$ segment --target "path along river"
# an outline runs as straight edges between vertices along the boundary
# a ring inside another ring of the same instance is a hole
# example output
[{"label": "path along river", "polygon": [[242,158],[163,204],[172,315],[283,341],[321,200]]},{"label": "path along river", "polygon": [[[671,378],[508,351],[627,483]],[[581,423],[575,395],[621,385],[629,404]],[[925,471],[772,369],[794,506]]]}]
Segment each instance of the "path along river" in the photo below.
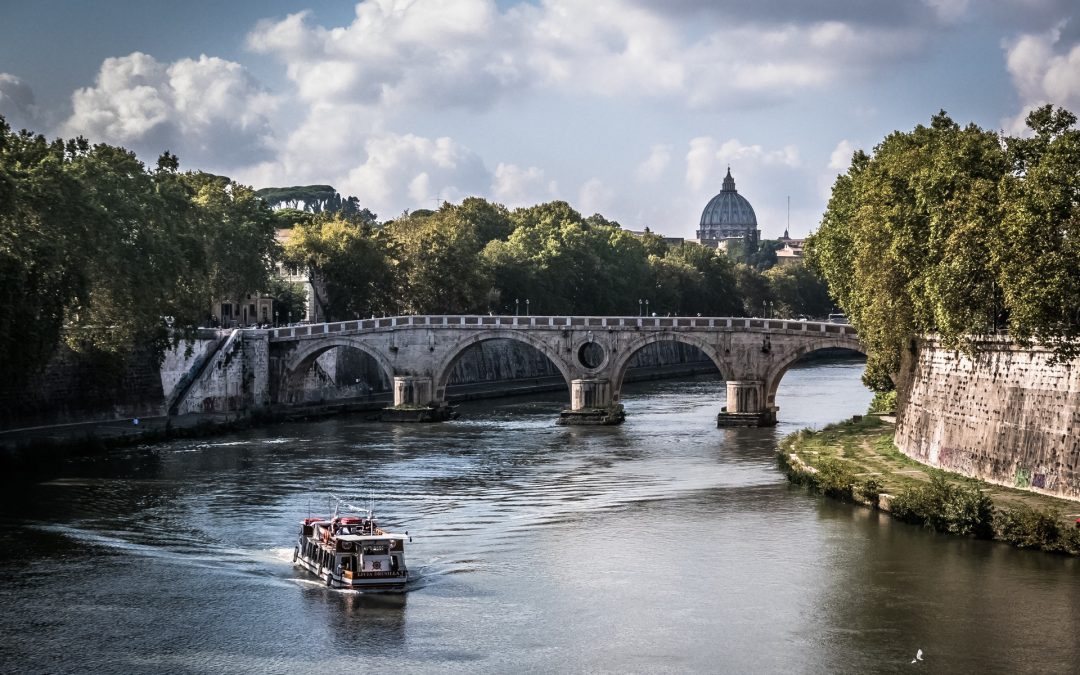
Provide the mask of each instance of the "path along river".
[{"label": "path along river", "polygon": [[[870,395],[859,385],[860,362],[818,362],[787,373],[778,395],[782,422],[776,429],[717,430],[713,423],[725,388],[715,380],[650,383],[626,389],[627,423],[616,428],[560,428],[553,425],[561,396],[462,405],[463,420],[432,426],[380,425],[346,417],[84,456],[15,457],[2,479],[0,546],[0,672],[380,672],[729,672],[733,673],[1076,672],[1080,669],[1080,567],[1077,560],[937,535],[790,487],[776,467],[774,452],[779,438],[803,426],[820,426],[865,410]],[[330,492],[365,498],[371,492],[383,523],[413,533],[407,559],[415,579],[406,595],[374,596],[330,591],[293,569],[289,561],[299,518],[324,512]],[[910,664],[919,648],[926,661]]]}]

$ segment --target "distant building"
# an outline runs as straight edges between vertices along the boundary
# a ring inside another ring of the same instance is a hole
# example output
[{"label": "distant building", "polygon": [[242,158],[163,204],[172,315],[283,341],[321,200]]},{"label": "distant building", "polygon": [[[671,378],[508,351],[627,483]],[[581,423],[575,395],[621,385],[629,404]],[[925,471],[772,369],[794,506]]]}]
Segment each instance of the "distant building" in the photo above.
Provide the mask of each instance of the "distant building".
[{"label": "distant building", "polygon": [[738,193],[729,167],[720,192],[709,201],[702,214],[696,236],[698,243],[715,248],[727,249],[729,242],[738,241],[748,244],[750,250],[755,250],[760,239],[760,234],[754,209],[748,201]]},{"label": "distant building", "polygon": [[776,251],[777,260],[777,264],[781,266],[802,264],[804,249],[805,239],[793,239],[789,237],[787,229],[785,230],[784,235],[778,239],[785,244],[783,248]]}]

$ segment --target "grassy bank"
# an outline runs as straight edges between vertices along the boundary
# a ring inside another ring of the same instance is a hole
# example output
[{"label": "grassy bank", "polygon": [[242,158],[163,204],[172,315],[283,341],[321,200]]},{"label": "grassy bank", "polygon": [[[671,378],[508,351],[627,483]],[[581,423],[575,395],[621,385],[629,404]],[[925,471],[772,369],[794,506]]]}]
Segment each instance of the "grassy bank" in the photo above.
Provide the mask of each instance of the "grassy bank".
[{"label": "grassy bank", "polygon": [[928,467],[902,455],[893,443],[893,427],[871,415],[824,427],[821,431],[803,430],[785,438],[779,447],[780,462],[789,479],[833,498],[862,504],[889,512],[901,520],[946,533],[1005,541],[1019,547],[1080,556],[1080,530],[1073,525],[1080,512],[1080,503],[990,484]]}]

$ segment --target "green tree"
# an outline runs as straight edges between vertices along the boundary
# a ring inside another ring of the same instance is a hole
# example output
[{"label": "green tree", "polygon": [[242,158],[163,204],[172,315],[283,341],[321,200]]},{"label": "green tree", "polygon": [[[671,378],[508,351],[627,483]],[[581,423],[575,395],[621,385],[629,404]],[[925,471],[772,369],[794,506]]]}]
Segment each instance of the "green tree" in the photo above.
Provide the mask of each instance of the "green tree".
[{"label": "green tree", "polygon": [[996,187],[1008,168],[998,135],[971,125],[962,129],[943,112],[933,117],[929,126],[919,126],[910,133],[893,133],[877,146],[872,157],[857,152],[847,173],[838,178],[821,226],[808,242],[807,263],[827,280],[832,294],[855,326],[868,349],[867,384],[882,391],[892,387],[890,375],[898,371],[902,352],[913,334],[937,333],[945,344],[971,349],[974,336],[987,331],[994,306],[994,276],[989,253],[1001,219]]},{"label": "green tree", "polygon": [[445,203],[439,210],[428,216],[410,215],[387,224],[384,230],[393,243],[398,262],[397,279],[400,311],[416,314],[475,313],[485,309],[491,283],[485,267],[481,264],[480,253],[482,249],[477,224],[466,219],[458,208]]},{"label": "green tree", "polygon": [[1046,106],[1033,111],[1027,119],[1035,134],[1032,138],[1010,139],[1009,148],[1014,170],[1001,181],[1000,194],[1004,210],[1002,231],[992,251],[993,263],[998,270],[997,279],[1011,334],[1024,343],[1034,341],[1052,346],[1061,358],[1080,356],[1080,131],[1073,128],[1077,120],[1071,112]]},{"label": "green tree", "polygon": [[325,286],[326,297],[317,298],[328,318],[338,320],[391,313],[392,309],[395,261],[387,238],[372,232],[370,228],[350,222],[340,217],[321,215],[309,222],[298,224],[293,230],[285,245],[285,261],[287,265],[307,270],[316,281],[316,287]]},{"label": "green tree", "polygon": [[828,292],[828,287],[824,280],[813,271],[801,264],[776,266],[763,273],[768,283],[770,295],[774,304],[773,316],[794,318],[800,316],[823,318],[833,309],[833,301]]}]

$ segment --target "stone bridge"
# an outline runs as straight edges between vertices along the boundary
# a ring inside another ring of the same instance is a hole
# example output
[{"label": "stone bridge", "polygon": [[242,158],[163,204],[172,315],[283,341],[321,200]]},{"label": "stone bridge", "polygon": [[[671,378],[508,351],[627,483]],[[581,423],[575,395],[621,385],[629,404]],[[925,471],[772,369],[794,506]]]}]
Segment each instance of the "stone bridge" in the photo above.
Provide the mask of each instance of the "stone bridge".
[{"label": "stone bridge", "polygon": [[419,411],[431,411],[427,418],[439,418],[446,409],[446,386],[456,363],[467,349],[486,340],[513,340],[530,346],[544,354],[563,376],[570,391],[570,406],[559,419],[562,424],[608,424],[622,422],[621,388],[632,356],[646,345],[670,340],[698,348],[716,365],[727,385],[727,406],[718,415],[719,426],[760,426],[776,424],[775,393],[785,372],[797,359],[816,350],[836,348],[864,351],[851,325],[753,318],[538,316],[454,316],[406,316],[279,328],[263,331],[267,374],[252,378],[264,382],[259,399],[271,404],[289,404],[315,360],[331,348],[353,348],[371,357],[394,384],[394,408],[403,420]]}]

